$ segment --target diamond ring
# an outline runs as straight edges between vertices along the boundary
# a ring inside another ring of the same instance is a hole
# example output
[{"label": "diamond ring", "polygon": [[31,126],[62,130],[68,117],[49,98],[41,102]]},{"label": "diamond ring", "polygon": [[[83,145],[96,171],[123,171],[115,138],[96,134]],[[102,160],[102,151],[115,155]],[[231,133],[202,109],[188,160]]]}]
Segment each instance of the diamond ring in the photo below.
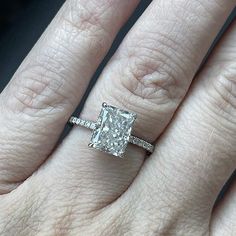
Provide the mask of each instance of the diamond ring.
[{"label": "diamond ring", "polygon": [[137,117],[136,113],[129,112],[103,103],[101,111],[99,116],[96,122],[92,121],[86,120],[72,116],[69,121],[70,124],[85,127],[90,129],[93,131],[89,146],[99,150],[113,155],[119,157],[124,157],[124,156],[128,143],[131,143],[140,147],[143,148],[151,154],[154,150],[154,146],[146,141],[132,135],[131,134],[134,122]]}]

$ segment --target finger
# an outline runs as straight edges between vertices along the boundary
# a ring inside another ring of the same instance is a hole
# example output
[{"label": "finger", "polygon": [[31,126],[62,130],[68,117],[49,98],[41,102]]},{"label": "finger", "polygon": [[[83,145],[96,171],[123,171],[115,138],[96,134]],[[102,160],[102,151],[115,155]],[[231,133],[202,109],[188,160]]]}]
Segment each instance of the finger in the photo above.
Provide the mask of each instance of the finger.
[{"label": "finger", "polygon": [[207,228],[208,227],[212,209],[216,198],[221,188],[232,173],[236,167],[236,85],[236,69],[235,65],[236,55],[236,24],[234,23],[214,51],[205,67],[197,77],[188,94],[171,124],[163,136],[158,142],[158,146],[156,152],[143,168],[139,178],[140,183],[145,190],[146,188],[141,182],[147,183],[148,181],[154,184],[148,194],[153,194],[156,188],[161,192],[168,196],[168,202],[174,199],[177,208],[185,210],[181,213],[187,223],[194,218],[188,218],[190,214],[194,215],[196,223],[199,219],[204,219]]},{"label": "finger", "polygon": [[[192,78],[212,41],[233,7],[232,1],[223,2],[209,1],[194,2],[184,1],[168,1],[153,1],[123,42],[111,61],[105,69],[87,101],[81,117],[92,120],[96,120],[103,102],[137,113],[138,116],[134,130],[134,134],[151,142],[155,140],[164,129],[187,90]],[[87,147],[90,136],[89,131],[83,129],[75,130],[67,138],[50,163],[48,175],[55,166],[61,170],[57,173],[64,176],[62,181],[67,183],[79,185],[86,185],[89,191],[77,188],[82,199],[92,200],[95,205],[99,201],[102,205],[112,201],[125,191],[135,177],[143,162],[145,155],[140,149],[130,146],[126,154],[126,158],[122,160],[106,157],[108,156]],[[71,182],[71,175],[76,176]],[[101,195],[100,200],[96,197]]]},{"label": "finger", "polygon": [[114,37],[119,29],[135,7],[138,1],[134,0],[130,1],[95,1],[91,0],[87,1],[81,0],[82,1],[68,0],[60,11],[34,48],[22,64],[7,87],[1,95],[0,100],[1,115],[0,120],[1,131],[0,132],[0,182],[5,183],[17,182],[23,180],[31,174],[47,157],[51,151],[70,115],[78,104],[84,92],[91,77],[112,43]]},{"label": "finger", "polygon": [[218,205],[214,210],[211,223],[211,229],[212,235],[216,236],[233,235],[236,231],[236,221],[235,223],[236,215],[236,182],[234,177],[234,181],[231,185],[230,188],[225,194],[223,197],[222,201],[220,201]]}]

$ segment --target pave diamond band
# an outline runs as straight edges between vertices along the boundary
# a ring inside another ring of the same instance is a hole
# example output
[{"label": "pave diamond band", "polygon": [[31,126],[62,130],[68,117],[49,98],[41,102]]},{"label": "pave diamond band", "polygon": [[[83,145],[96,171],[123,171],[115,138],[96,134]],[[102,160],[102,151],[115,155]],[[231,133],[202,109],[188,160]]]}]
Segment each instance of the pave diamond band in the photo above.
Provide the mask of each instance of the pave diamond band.
[{"label": "pave diamond band", "polygon": [[89,129],[94,130],[96,126],[96,122],[91,121],[82,119],[80,118],[74,117],[72,116],[69,121],[69,123],[75,125],[84,127]]},{"label": "pave diamond band", "polygon": [[108,153],[119,157],[123,157],[128,143],[131,143],[140,147],[151,153],[154,151],[154,146],[146,141],[132,135],[131,134],[132,128],[135,120],[137,116],[133,113],[119,109],[115,107],[103,103],[101,111],[97,121],[96,122],[92,121],[86,120],[72,116],[69,121],[70,124],[75,125],[81,126],[92,130],[93,131],[89,146]]}]

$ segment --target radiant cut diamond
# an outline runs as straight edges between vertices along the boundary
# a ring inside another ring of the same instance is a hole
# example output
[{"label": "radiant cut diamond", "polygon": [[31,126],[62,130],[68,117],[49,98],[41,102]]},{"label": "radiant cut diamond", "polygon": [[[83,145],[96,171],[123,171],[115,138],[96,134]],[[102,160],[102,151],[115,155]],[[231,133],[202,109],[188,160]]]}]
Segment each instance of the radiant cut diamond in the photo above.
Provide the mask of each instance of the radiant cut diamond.
[{"label": "radiant cut diamond", "polygon": [[92,137],[89,146],[93,147],[100,150],[111,154],[117,156],[122,157],[125,152],[131,133],[133,124],[136,118],[136,114],[126,111],[117,108],[109,105],[104,104],[101,111],[95,128],[93,131]]}]

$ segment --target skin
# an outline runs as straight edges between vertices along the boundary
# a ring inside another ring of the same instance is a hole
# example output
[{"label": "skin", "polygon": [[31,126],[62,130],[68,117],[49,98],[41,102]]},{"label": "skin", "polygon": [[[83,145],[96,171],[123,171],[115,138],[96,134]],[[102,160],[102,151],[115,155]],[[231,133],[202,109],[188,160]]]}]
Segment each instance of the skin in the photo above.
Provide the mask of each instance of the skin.
[{"label": "skin", "polygon": [[223,199],[217,206],[213,207],[218,194],[236,167],[236,22],[232,23],[196,77],[196,73],[215,37],[236,4],[234,0],[208,0],[188,1],[156,0],[152,2],[127,35],[115,54],[105,68],[88,98],[81,114],[82,118],[95,120],[103,102],[137,113],[138,117],[134,130],[134,134],[156,144],[155,152],[148,158],[142,149],[129,144],[125,159],[116,158],[87,147],[91,134],[89,130],[77,127],[73,129],[60,145],[56,146],[57,141],[68,119],[79,103],[88,85],[90,79],[110,47],[118,31],[132,13],[139,1],[135,0],[68,0],[24,61],[0,96],[0,234],[4,236],[47,235],[165,235],[194,235],[225,236],[236,235],[236,184],[235,180]]}]

